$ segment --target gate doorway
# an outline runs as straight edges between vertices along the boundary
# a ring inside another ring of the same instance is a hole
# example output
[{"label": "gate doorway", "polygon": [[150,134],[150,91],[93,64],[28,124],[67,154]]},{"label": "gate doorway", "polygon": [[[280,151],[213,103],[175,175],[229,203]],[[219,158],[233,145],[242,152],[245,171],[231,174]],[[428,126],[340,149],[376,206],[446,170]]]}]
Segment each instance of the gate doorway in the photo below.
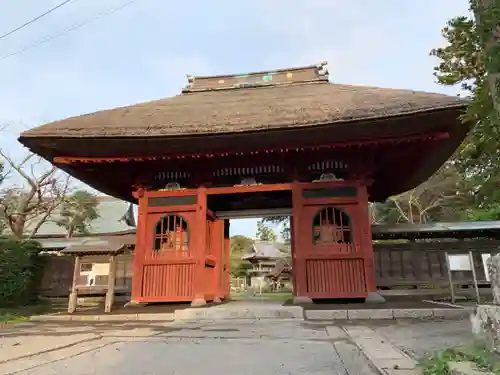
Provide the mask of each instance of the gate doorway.
[{"label": "gate doorway", "polygon": [[[261,301],[287,301],[293,298],[292,256],[289,235],[282,236],[283,228],[289,229],[289,219],[288,212],[283,210],[271,210],[267,212],[261,212],[255,216],[249,211],[235,217],[230,217],[230,263],[231,285],[230,292],[232,300]],[[279,224],[269,222],[265,224],[264,220],[269,217],[280,217],[283,221]]]}]

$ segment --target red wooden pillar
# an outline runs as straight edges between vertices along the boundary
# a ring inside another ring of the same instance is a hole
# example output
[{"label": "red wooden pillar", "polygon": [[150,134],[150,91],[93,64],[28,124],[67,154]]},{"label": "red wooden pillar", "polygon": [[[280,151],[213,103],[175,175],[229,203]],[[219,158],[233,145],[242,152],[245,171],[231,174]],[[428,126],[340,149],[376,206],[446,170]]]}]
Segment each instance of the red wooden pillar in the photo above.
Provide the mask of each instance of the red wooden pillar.
[{"label": "red wooden pillar", "polygon": [[138,304],[142,293],[142,285],[143,271],[142,260],[145,254],[145,241],[147,217],[147,199],[144,195],[144,191],[140,190],[134,193],[134,197],[138,199],[138,216],[136,232],[136,241],[133,260],[132,271],[132,279],[131,304]]},{"label": "red wooden pillar", "polygon": [[194,275],[194,297],[191,303],[192,306],[202,306],[206,304],[205,295],[207,288],[205,268],[207,237],[207,196],[205,187],[199,187],[197,190],[197,202],[195,223],[195,227],[192,234],[192,247],[194,255],[196,259],[196,263]]},{"label": "red wooden pillar", "polygon": [[291,240],[293,245],[292,262],[294,281],[294,289],[293,293],[294,297],[294,303],[299,304],[312,303],[312,299],[307,296],[306,263],[305,253],[307,250],[301,247],[301,240],[299,242],[302,205],[302,190],[298,184],[294,184],[292,188],[292,199]]},{"label": "red wooden pillar", "polygon": [[212,227],[211,237],[213,259],[215,264],[212,274],[212,281],[211,279],[213,294],[214,294],[213,299],[214,302],[219,302],[223,298],[222,281],[224,277],[223,272],[223,262],[222,258],[224,247],[224,220],[214,220]]},{"label": "red wooden pillar", "polygon": [[296,279],[293,269],[294,271],[295,265],[295,241],[294,232],[295,234],[294,227],[294,219],[293,212],[291,217],[290,215],[289,221],[290,231],[289,236],[290,234],[290,243],[292,259],[292,292],[293,296],[296,296],[297,289],[296,284]]},{"label": "red wooden pillar", "polygon": [[367,302],[375,302],[382,303],[386,301],[382,296],[378,294],[377,290],[375,272],[374,255],[372,237],[372,228],[371,217],[369,209],[369,203],[367,189],[365,185],[361,185],[358,190],[360,195],[359,208],[361,212],[360,218],[364,225],[362,226],[363,230],[363,249],[365,256],[365,273],[368,295],[366,299]]},{"label": "red wooden pillar", "polygon": [[224,222],[224,250],[222,258],[223,266],[224,279],[222,280],[223,290],[223,299],[230,299],[230,251],[231,253],[230,246],[230,222],[227,218]]}]

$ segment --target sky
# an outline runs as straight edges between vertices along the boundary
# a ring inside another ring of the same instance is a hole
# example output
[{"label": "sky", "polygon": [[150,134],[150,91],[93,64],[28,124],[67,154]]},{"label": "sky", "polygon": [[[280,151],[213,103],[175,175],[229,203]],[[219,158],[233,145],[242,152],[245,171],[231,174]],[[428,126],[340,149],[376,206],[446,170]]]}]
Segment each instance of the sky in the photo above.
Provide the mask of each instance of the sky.
[{"label": "sky", "polygon": [[[428,51],[445,43],[439,31],[451,17],[468,14],[468,0],[423,0],[413,1],[391,0],[239,0],[182,0],[72,0],[46,17],[0,40],[0,127],[7,127],[0,135],[0,148],[14,158],[20,158],[25,151],[15,140],[21,131],[51,121],[85,113],[178,95],[187,82],[185,74],[202,75],[247,72],[313,64],[323,61],[329,61],[330,81],[337,83],[409,89],[454,94],[459,90],[436,85],[432,72],[435,62]],[[62,2],[62,0],[0,0],[0,36]],[[256,235],[256,219],[245,219],[232,222],[232,234]]]}]

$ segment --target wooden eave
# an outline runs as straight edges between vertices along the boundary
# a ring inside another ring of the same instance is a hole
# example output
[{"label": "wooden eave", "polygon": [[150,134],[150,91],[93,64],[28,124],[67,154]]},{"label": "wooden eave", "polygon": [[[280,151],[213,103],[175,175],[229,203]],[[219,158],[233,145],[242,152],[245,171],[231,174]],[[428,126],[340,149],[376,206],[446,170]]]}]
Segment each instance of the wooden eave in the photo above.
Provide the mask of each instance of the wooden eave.
[{"label": "wooden eave", "polygon": [[[83,139],[79,138],[26,138],[21,141],[34,152],[43,156],[50,162],[54,162],[54,157],[115,157],[133,159],[134,156],[166,157],[178,155],[185,155],[190,151],[207,154],[221,152],[253,152],[258,149],[287,148],[308,146],[335,142],[360,143],[368,141],[374,142],[385,137],[412,137],[446,132],[449,136],[439,141],[439,147],[432,150],[422,149],[420,167],[416,169],[406,168],[405,174],[379,175],[377,180],[369,189],[370,199],[375,200],[383,200],[392,195],[411,189],[431,176],[453,153],[467,134],[469,127],[461,123],[458,118],[464,107],[453,107],[410,115],[398,116],[385,119],[357,121],[323,125],[312,127],[213,135],[176,137],[106,138]],[[105,193],[128,201],[135,202],[131,194],[133,189],[129,186],[119,186],[119,181],[106,180],[99,172],[99,165],[93,166],[94,172],[86,171],[83,164],[59,164],[62,169],[79,179]]]}]

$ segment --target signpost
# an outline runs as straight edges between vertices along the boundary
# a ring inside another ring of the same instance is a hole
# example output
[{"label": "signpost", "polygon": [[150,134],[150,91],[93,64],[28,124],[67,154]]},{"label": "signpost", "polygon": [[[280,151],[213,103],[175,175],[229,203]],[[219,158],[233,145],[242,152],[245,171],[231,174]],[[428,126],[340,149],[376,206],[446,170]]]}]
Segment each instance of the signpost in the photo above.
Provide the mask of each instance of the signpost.
[{"label": "signpost", "polygon": [[[456,271],[468,271],[472,272],[474,287],[475,288],[476,300],[479,304],[480,298],[479,291],[476,273],[473,256],[473,254],[470,250],[467,254],[457,254],[449,255],[447,251],[445,254],[447,264],[450,293],[452,303],[455,303],[456,298],[455,293],[453,282],[452,273]],[[483,266],[485,266],[485,259],[483,256]],[[485,255],[490,255],[488,254],[482,254]],[[488,281],[488,275],[487,278]]]}]

